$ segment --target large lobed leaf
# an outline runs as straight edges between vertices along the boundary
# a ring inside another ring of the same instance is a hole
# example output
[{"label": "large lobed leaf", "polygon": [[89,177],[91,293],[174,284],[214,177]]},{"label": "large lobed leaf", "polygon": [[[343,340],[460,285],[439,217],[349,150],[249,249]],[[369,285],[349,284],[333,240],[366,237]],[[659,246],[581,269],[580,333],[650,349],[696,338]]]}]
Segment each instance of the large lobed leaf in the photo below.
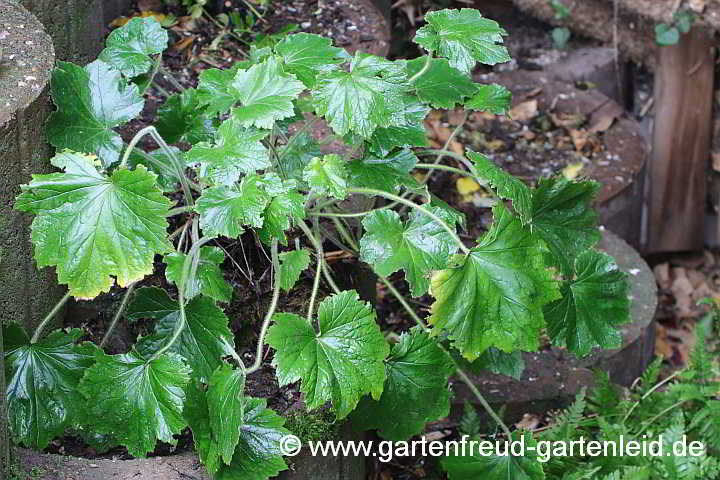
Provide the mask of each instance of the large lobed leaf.
[{"label": "large lobed leaf", "polygon": [[43,450],[54,437],[62,435],[67,427],[71,426],[83,408],[83,398],[76,389],[85,372],[94,362],[97,347],[90,343],[76,344],[83,334],[81,329],[73,329],[68,332],[57,330],[35,343],[30,343],[30,339],[21,327],[12,324],[3,327],[3,335],[7,374],[7,412],[10,430],[13,440],[28,447]]},{"label": "large lobed leaf", "polygon": [[414,41],[426,50],[437,54],[448,59],[451,66],[468,75],[478,62],[488,65],[493,65],[511,60],[507,50],[501,43],[506,32],[496,22],[483,17],[478,10],[465,8],[458,10],[448,9],[430,12],[426,16],[427,25],[418,30]]},{"label": "large lobed leaf", "polygon": [[355,291],[345,291],[321,301],[318,310],[318,331],[304,318],[288,312],[274,315],[275,324],[268,330],[267,342],[276,352],[273,361],[280,386],[301,380],[301,390],[305,395],[305,403],[310,410],[319,407],[330,400],[338,418],[344,418],[353,410],[362,396],[369,393],[377,400],[382,393],[385,376],[383,361],[387,355],[389,348],[376,322],[374,313],[366,303],[360,301]]},{"label": "large lobed leaf", "polygon": [[71,294],[78,298],[92,298],[111,287],[115,276],[120,286],[126,286],[153,272],[153,256],[173,250],[168,240],[166,230],[168,226],[165,216],[169,209],[169,201],[158,188],[155,175],[140,165],[134,170],[117,169],[109,177],[98,172],[91,157],[65,151],[50,160],[54,166],[63,169],[64,173],[34,175],[31,184],[21,186],[23,193],[17,198],[15,209],[37,214],[32,223],[32,240],[38,267],[56,266],[59,283],[68,284]]},{"label": "large lobed leaf", "polygon": [[147,72],[152,66],[153,61],[148,55],[155,54],[161,54],[168,45],[168,34],[153,16],[146,18],[134,18],[122,27],[115,30],[108,36],[105,49],[99,54],[99,59],[111,65],[128,77],[134,77]]},{"label": "large lobed leaf", "polygon": [[540,179],[537,186],[532,192],[532,203],[531,224],[534,232],[546,242],[554,264],[560,267],[561,272],[567,276],[572,274],[575,260],[579,255],[596,244],[601,237],[597,227],[597,214],[590,205],[600,185],[593,181],[571,182],[561,176],[549,179]]},{"label": "large lobed leaf", "polygon": [[[220,308],[219,309],[209,297],[197,296],[185,306],[186,324],[177,340],[172,346],[169,351],[181,356],[192,369],[192,375],[206,382],[221,364],[222,357],[233,354],[234,338],[229,328],[229,320]],[[138,289],[128,309],[127,314],[130,321],[147,318],[156,320],[153,334],[141,338],[135,346],[138,351],[148,358],[168,342],[175,332],[180,316],[178,301],[170,298],[164,290],[154,287]]]},{"label": "large lobed leaf", "polygon": [[118,442],[126,447],[131,455],[143,457],[154,449],[158,440],[172,444],[176,443],[175,435],[188,425],[182,415],[185,398],[184,388],[188,382],[190,370],[176,354],[165,354],[151,360],[144,360],[135,350],[130,353],[110,356],[103,354],[96,355],[96,364],[88,369],[79,386],[79,390],[86,398],[86,422],[99,433],[112,435]]},{"label": "large lobed leaf", "polygon": [[303,179],[309,184],[312,193],[331,196],[340,199],[344,199],[347,195],[347,170],[345,162],[340,155],[334,154],[329,154],[321,158],[317,157],[312,159],[310,163],[306,166],[303,172]]},{"label": "large lobed leaf", "polygon": [[[458,104],[463,104],[466,98],[473,96],[476,92],[478,87],[468,76],[450,65],[447,59],[441,58],[433,58],[431,62],[429,69],[414,82],[417,95],[424,102],[430,103],[434,108],[452,109]],[[407,62],[407,73],[410,78],[420,72],[426,64],[427,57],[421,57]]]},{"label": "large lobed leaf", "polygon": [[407,77],[402,65],[368,54],[357,52],[352,62],[350,72],[338,69],[320,74],[312,93],[317,113],[325,118],[336,133],[342,136],[352,132],[368,139],[378,127],[385,126],[389,123],[394,112],[403,110],[406,93],[409,89]]},{"label": "large lobed leaf", "polygon": [[59,61],[53,71],[51,82],[52,97],[57,109],[50,116],[47,127],[48,138],[51,144],[59,149],[70,149],[85,153],[98,155],[106,167],[114,163],[119,159],[123,146],[122,138],[112,128],[127,122],[139,114],[143,110],[144,101],[136,86],[126,82],[119,72],[103,61],[97,60],[84,68],[70,63]]},{"label": "large lobed leaf", "polygon": [[302,33],[287,36],[287,37],[275,47],[275,51],[283,58],[284,69],[288,72],[296,75],[298,79],[304,83],[306,87],[312,88],[315,84],[317,74],[332,69],[332,65],[343,63],[348,55],[343,49],[332,46],[332,40],[318,35]]},{"label": "large lobed leaf", "polygon": [[588,250],[578,256],[575,262],[575,273],[573,279],[564,283],[561,288],[562,298],[546,306],[544,311],[549,333],[555,344],[563,345],[579,356],[587,355],[596,345],[605,349],[621,347],[622,335],[613,327],[628,322],[630,318],[629,311],[630,301],[628,297],[629,287],[626,274],[620,271],[612,258],[606,254],[592,250]]},{"label": "large lobed leaf", "polygon": [[344,164],[348,174],[348,183],[355,187],[378,189],[391,193],[397,193],[404,187],[410,189],[419,189],[421,185],[409,172],[413,169],[418,160],[414,153],[408,149],[404,149],[382,158],[371,156],[361,159],[353,160]]},{"label": "large lobed leaf", "polygon": [[271,167],[267,149],[261,142],[270,132],[266,130],[249,129],[242,127],[239,121],[231,118],[221,124],[212,143],[202,142],[195,145],[187,154],[188,164],[200,164],[200,176],[209,179],[213,185],[231,185],[238,181],[242,174],[248,174]]},{"label": "large lobed leaf", "polygon": [[187,89],[181,93],[170,96],[159,108],[154,122],[158,132],[167,143],[175,143],[183,141],[192,144],[211,141],[215,133],[211,117],[203,111],[198,90],[194,89]]},{"label": "large lobed leaf", "polygon": [[540,332],[544,325],[542,307],[558,297],[558,289],[545,267],[544,260],[546,249],[542,242],[500,203],[493,208],[494,220],[491,228],[471,251],[469,255],[457,258],[455,267],[437,272],[432,278],[430,292],[436,299],[432,306],[429,322],[436,326],[435,334],[446,333],[463,356],[472,361],[477,358],[488,348],[495,347],[508,352],[519,349],[529,351],[537,349]]},{"label": "large lobed leaf", "polygon": [[305,88],[302,82],[298,81],[295,76],[284,72],[282,67],[274,57],[269,57],[261,63],[254,65],[247,70],[239,69],[232,83],[233,92],[241,105],[233,109],[233,117],[244,127],[254,126],[258,128],[271,129],[275,122],[294,115],[294,107],[292,102]]},{"label": "large lobed leaf", "polygon": [[469,109],[483,111],[492,113],[496,115],[501,115],[506,114],[510,107],[512,98],[512,93],[506,87],[495,84],[490,84],[486,85],[481,85],[477,86],[477,90],[474,96],[465,103],[465,107]]},{"label": "large lobed leaf", "polygon": [[423,431],[425,423],[447,417],[450,409],[450,391],[448,387],[449,376],[454,372],[455,366],[449,355],[438,346],[437,342],[419,327],[415,327],[408,333],[402,334],[397,344],[393,346],[390,355],[385,363],[386,381],[382,395],[378,401],[364,397],[352,415],[353,425],[365,430],[377,428],[382,438],[399,442]]},{"label": "large lobed leaf", "polygon": [[309,267],[310,259],[310,255],[307,249],[301,249],[288,252],[284,252],[279,255],[280,267],[277,273],[279,277],[280,286],[284,291],[289,292],[299,279],[302,272]]},{"label": "large lobed leaf", "polygon": [[[378,275],[387,276],[401,269],[405,270],[405,277],[409,284],[412,295],[418,297],[427,293],[430,282],[430,275],[432,271],[446,268],[449,257],[457,251],[458,247],[455,241],[444,228],[422,212],[414,211],[410,214],[410,219],[403,223],[399,215],[391,210],[376,210],[364,218],[363,223],[366,232],[360,241],[360,259],[371,265]],[[449,225],[454,225],[455,220],[441,208],[429,207],[430,211],[440,217]]]},{"label": "large lobed leaf", "polygon": [[191,383],[187,388],[187,401],[185,406],[184,415],[192,431],[196,451],[208,470],[217,479],[234,480],[239,478],[250,480],[265,480],[276,475],[287,468],[280,449],[280,440],[291,433],[283,427],[284,419],[266,407],[265,399],[243,398],[243,416],[236,448],[230,465],[224,465],[220,458],[221,446],[211,427],[207,393],[196,383]]}]

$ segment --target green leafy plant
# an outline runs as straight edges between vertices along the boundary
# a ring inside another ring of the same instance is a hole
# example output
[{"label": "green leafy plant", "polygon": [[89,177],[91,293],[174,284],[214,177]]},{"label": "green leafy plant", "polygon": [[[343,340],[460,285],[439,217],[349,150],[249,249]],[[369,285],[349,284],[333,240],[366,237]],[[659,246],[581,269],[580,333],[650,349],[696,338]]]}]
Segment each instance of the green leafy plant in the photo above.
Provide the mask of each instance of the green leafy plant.
[{"label": "green leafy plant", "polygon": [[[552,29],[551,36],[554,46],[559,49],[565,49],[571,37],[571,31],[566,27],[557,27]],[[555,19],[559,21],[563,21],[569,18],[572,12],[572,8],[557,0],[547,0],[554,13]]]},{"label": "green leafy plant", "polygon": [[[141,129],[126,146],[113,129],[137,116],[145,103],[141,94],[157,71],[168,36],[153,19],[134,19],[111,36],[99,59],[85,67],[59,62],[51,82],[56,108],[48,124],[49,138],[59,151],[51,161],[58,173],[35,175],[16,200],[16,209],[33,214],[32,241],[38,267],[54,266],[68,293],[32,334],[13,324],[4,327],[10,424],[14,441],[38,449],[70,430],[101,450],[120,444],[141,458],[189,426],[200,458],[215,478],[265,479],[285,469],[278,440],[288,432],[281,417],[246,392],[246,378],[263,368],[268,344],[274,352],[272,360],[280,385],[298,382],[309,410],[327,405],[338,420],[348,418],[361,428],[380,428],[380,436],[399,440],[421,432],[426,423],[448,415],[450,376],[464,381],[506,434],[511,433],[465,372],[486,369],[518,377],[523,369],[520,352],[538,349],[545,331],[553,343],[580,355],[621,344],[614,327],[629,320],[628,282],[609,256],[592,249],[599,238],[591,201],[598,187],[594,182],[550,178],[531,189],[478,153],[428,149],[424,121],[432,106],[504,113],[510,106],[510,92],[498,85],[477,85],[468,76],[478,62],[490,65],[509,60],[501,26],[472,9],[432,11],[414,40],[429,53],[420,59],[391,61],[359,52],[352,56],[321,37],[300,32],[266,46],[228,70],[211,69],[201,73],[198,87],[171,96],[159,110],[156,125]],[[221,237],[235,239],[251,231],[270,252],[272,298],[262,322],[253,363],[247,366],[239,354],[222,305],[233,295],[220,270],[225,252],[208,244]],[[324,254],[325,239],[331,239],[372,267],[418,326],[399,335],[382,333],[372,308],[353,291],[339,290]],[[458,234],[465,217],[431,194],[411,173],[415,170],[445,169],[489,185],[499,199],[493,210],[494,223],[480,239],[466,244]],[[124,299],[100,345],[84,342],[79,330],[43,332],[67,298],[91,299],[115,285],[127,288]],[[105,354],[104,344],[122,318],[153,320],[152,330],[124,354]],[[312,264],[313,280],[306,315],[277,312],[281,291],[289,292]],[[309,134],[317,122],[298,115],[310,107],[348,147],[343,153],[324,154]],[[430,317],[421,319],[387,277],[402,270],[413,296],[434,296]],[[166,279],[176,287],[176,295],[155,287],[134,288],[153,269],[155,256],[162,256]],[[347,210],[350,196],[373,199],[370,210]],[[149,135],[160,148],[150,153],[138,148],[138,141]],[[318,303],[319,286],[323,279],[334,293]],[[522,468],[539,469],[528,459],[517,460]],[[453,158],[463,169],[441,163],[443,158]],[[422,163],[418,157],[436,157],[433,163]],[[179,228],[169,233],[169,217]],[[167,142],[182,142],[185,152]]]},{"label": "green leafy plant", "polygon": [[667,46],[676,45],[680,40],[681,34],[686,34],[690,31],[695,20],[695,16],[692,11],[681,9],[675,12],[671,23],[661,23],[655,26],[655,31],[656,43],[660,46]]}]

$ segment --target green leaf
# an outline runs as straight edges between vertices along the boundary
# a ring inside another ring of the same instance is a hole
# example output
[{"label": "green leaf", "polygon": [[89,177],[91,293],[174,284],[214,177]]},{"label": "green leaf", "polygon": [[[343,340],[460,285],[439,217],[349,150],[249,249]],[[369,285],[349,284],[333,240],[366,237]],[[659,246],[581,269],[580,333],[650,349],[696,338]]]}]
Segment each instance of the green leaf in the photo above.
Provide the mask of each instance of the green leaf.
[{"label": "green leaf", "polygon": [[206,235],[222,235],[232,238],[238,238],[244,231],[243,226],[248,225],[258,228],[263,227],[263,214],[271,199],[270,195],[266,192],[261,177],[252,174],[242,178],[240,184],[232,187],[223,186],[207,188],[196,202],[196,211],[201,214],[200,225]]},{"label": "green leaf", "polygon": [[[172,346],[169,351],[183,357],[191,368],[193,377],[206,381],[221,364],[222,357],[232,354],[234,346],[234,337],[229,328],[229,321],[221,309],[208,297],[198,296],[189,302],[185,308],[187,322],[178,339]],[[137,351],[149,357],[166,344],[175,332],[180,316],[178,302],[170,298],[164,290],[154,287],[147,287],[137,291],[127,313],[128,319],[132,321],[144,318],[151,318],[157,321],[152,335],[141,338],[136,347]]]},{"label": "green leaf", "polygon": [[385,362],[386,380],[382,396],[376,401],[366,397],[362,399],[352,416],[353,425],[364,430],[376,428],[382,437],[389,440],[400,441],[422,432],[427,422],[447,417],[450,409],[450,392],[448,386],[449,377],[455,370],[454,364],[446,352],[442,350],[432,338],[419,327],[415,327],[408,333],[402,334],[397,344],[393,346],[389,357]]},{"label": "green leaf", "polygon": [[210,379],[207,394],[207,400],[211,431],[221,453],[222,459],[226,464],[230,464],[241,434],[240,429],[243,423],[245,399],[243,395],[245,387],[245,374],[240,370],[236,370],[224,362],[213,374]]},{"label": "green leaf", "polygon": [[407,95],[402,98],[402,104],[397,110],[393,111],[387,126],[381,125],[374,131],[370,140],[370,150],[381,156],[387,156],[390,151],[397,147],[427,146],[428,144],[424,121],[430,109],[411,95]]},{"label": "green leaf", "polygon": [[447,203],[438,197],[431,194],[431,199],[428,206],[438,208],[444,210],[446,214],[453,218],[455,222],[458,226],[462,228],[466,228],[467,221],[464,213],[457,210],[452,207]]},{"label": "green leaf", "polygon": [[552,29],[551,34],[555,48],[560,49],[565,49],[567,46],[572,34],[570,30],[566,27],[558,27]]},{"label": "green leaf", "polygon": [[486,370],[496,374],[508,376],[519,380],[524,372],[525,366],[524,360],[521,351],[515,351],[511,353],[507,353],[492,347],[487,350],[476,360],[470,364],[470,370],[476,373],[481,373]]},{"label": "green leaf", "polygon": [[186,89],[184,92],[170,96],[159,108],[155,120],[155,125],[162,138],[168,143],[177,143],[183,141],[192,144],[205,141],[211,141],[215,133],[211,117],[202,111],[198,90],[194,89]]},{"label": "green leaf", "polygon": [[247,70],[239,69],[232,83],[236,98],[242,105],[233,109],[233,117],[244,127],[254,126],[260,128],[271,129],[275,121],[294,116],[294,109],[292,101],[306,88],[302,82],[298,81],[294,75],[284,73],[282,68],[274,57],[270,57],[261,63],[254,65]]},{"label": "green leaf", "polygon": [[352,160],[346,164],[349,184],[355,187],[360,187],[377,189],[396,194],[403,187],[410,189],[416,189],[421,187],[420,183],[408,173],[417,162],[417,158],[411,150],[407,149],[398,151],[384,158],[379,158],[371,156],[363,159]]},{"label": "green leaf", "polygon": [[428,13],[425,18],[428,23],[417,31],[414,41],[429,52],[433,52],[448,59],[450,66],[468,75],[478,62],[489,65],[506,62],[511,60],[507,50],[504,46],[500,45],[503,41],[503,36],[507,34],[496,22],[483,17],[478,10],[465,8],[459,10],[447,9]]},{"label": "green leaf", "polygon": [[107,39],[106,47],[97,58],[111,65],[129,78],[148,72],[153,65],[153,61],[148,55],[155,54],[161,54],[168,45],[168,34],[152,16],[145,18],[133,18],[125,25],[111,32]]},{"label": "green leaf", "polygon": [[578,256],[575,262],[575,275],[573,280],[565,283],[561,288],[562,298],[545,307],[545,316],[548,326],[548,332],[556,345],[563,345],[579,356],[587,355],[596,346],[606,349],[621,347],[622,336],[614,327],[628,322],[630,302],[628,296],[629,287],[626,274],[620,271],[612,258],[605,254],[592,250],[588,250]]},{"label": "green leaf", "polygon": [[[189,300],[200,294],[205,295],[221,302],[231,302],[233,289],[225,280],[220,266],[225,259],[225,253],[219,247],[201,247],[195,277],[189,280],[185,290],[185,298]],[[165,276],[168,281],[177,285],[181,278],[183,266],[187,255],[180,252],[174,252],[164,257],[164,261],[167,265]]]},{"label": "green leaf", "polygon": [[542,306],[558,297],[558,290],[544,264],[545,247],[542,242],[534,236],[500,203],[493,208],[495,220],[491,228],[479,241],[470,254],[456,259],[456,266],[436,273],[432,278],[430,292],[436,299],[432,306],[429,322],[435,326],[434,334],[446,333],[463,356],[472,361],[479,357],[487,348],[495,347],[505,351],[522,350],[531,351],[537,349],[540,332],[544,325]]},{"label": "green leaf", "polygon": [[180,433],[187,425],[182,416],[182,412],[185,396],[183,389],[188,382],[190,370],[186,367],[181,358],[173,354],[165,354],[147,362],[133,351],[127,354],[109,356],[102,354],[96,355],[96,364],[88,369],[79,386],[79,390],[87,399],[87,418],[95,421],[93,426],[98,433],[110,433],[135,457],[144,457],[155,448],[157,440],[176,445],[176,439],[172,436]]},{"label": "green leaf", "polygon": [[502,115],[506,114],[510,107],[512,98],[512,94],[505,86],[494,84],[482,85],[477,86],[477,90],[475,95],[471,99],[466,102],[464,106],[469,109],[488,112],[498,115]]},{"label": "green leaf", "polygon": [[201,462],[205,465],[208,471],[213,474],[219,469],[222,464],[220,448],[214,438],[210,424],[210,419],[207,396],[206,392],[198,381],[191,381],[187,386],[185,390],[186,398],[183,410],[183,416],[192,432],[195,449]]},{"label": "green leaf", "polygon": [[541,480],[545,478],[542,464],[536,458],[537,443],[530,433],[522,433],[517,431],[512,433],[512,441],[524,440],[525,450],[525,456],[516,456],[509,453],[503,456],[495,455],[488,456],[481,453],[481,448],[476,448],[466,456],[451,456],[443,458],[440,463],[442,467],[448,474],[448,480],[486,479],[491,480]]},{"label": "green leaf", "polygon": [[322,157],[323,154],[318,143],[312,137],[309,132],[299,132],[290,139],[290,143],[279,151],[280,156],[277,169],[281,176],[290,179],[295,179],[299,186],[304,184],[303,175],[304,170],[314,157]]},{"label": "green leaf", "polygon": [[386,126],[390,121],[394,112],[403,110],[406,94],[409,89],[407,77],[401,64],[363,53],[357,52],[352,62],[350,72],[342,70],[334,70],[320,74],[317,79],[317,83],[312,93],[317,113],[325,118],[336,133],[343,136],[352,132],[368,139],[377,128]]},{"label": "green leaf", "polygon": [[267,150],[261,142],[270,132],[266,130],[246,129],[233,117],[220,124],[213,143],[202,142],[195,145],[187,154],[188,164],[201,164],[200,176],[209,179],[214,185],[231,185],[238,181],[241,175],[253,173],[271,166]]},{"label": "green leaf", "polygon": [[70,152],[65,152],[55,156],[50,162],[65,172],[34,176],[32,182],[21,187],[23,192],[17,199],[15,209],[37,214],[32,223],[32,242],[38,267],[56,266],[59,283],[68,284],[71,294],[77,298],[93,298],[113,285],[113,275],[120,286],[126,286],[153,272],[153,256],[173,250],[168,240],[166,230],[168,226],[165,216],[169,209],[169,201],[157,187],[155,175],[140,165],[136,170],[116,169],[110,177],[98,173],[90,157]]},{"label": "green leaf", "polygon": [[[458,104],[463,104],[464,100],[476,93],[478,86],[465,74],[450,66],[448,60],[443,58],[434,58],[431,62],[430,68],[415,81],[416,94],[423,102],[430,103],[434,108],[453,109]],[[407,62],[407,71],[408,77],[412,77],[423,69],[428,57],[420,57]]]},{"label": "green leaf", "polygon": [[288,252],[284,252],[279,255],[280,267],[278,274],[281,288],[287,292],[292,289],[299,279],[302,272],[307,269],[310,263],[310,255],[307,249],[301,249]]},{"label": "green leaf", "polygon": [[77,415],[83,410],[83,399],[77,391],[77,386],[85,372],[94,362],[94,358],[97,348],[88,342],[78,346],[77,341],[84,335],[81,329],[73,329],[68,332],[57,330],[35,343],[31,343],[23,329],[15,325],[3,326],[3,331],[7,379],[6,400],[10,432],[14,441],[31,448],[42,450],[56,437],[62,435],[66,428],[77,420]]},{"label": "green leaf", "polygon": [[343,49],[332,46],[332,40],[318,35],[303,33],[298,33],[287,37],[275,47],[275,51],[283,58],[285,71],[295,74],[308,88],[312,88],[315,84],[317,74],[331,69],[332,65],[343,63],[348,55]]},{"label": "green leaf", "polygon": [[304,219],[306,215],[305,208],[306,197],[297,191],[295,180],[290,180],[282,181],[276,174],[266,174],[264,178],[274,177],[276,182],[279,186],[277,190],[272,193],[273,197],[263,214],[264,220],[262,228],[257,230],[258,238],[266,244],[270,244],[273,239],[278,239],[281,244],[287,245],[287,240],[284,232],[290,228],[292,220],[298,221]]},{"label": "green leaf", "polygon": [[661,46],[667,46],[676,45],[680,40],[680,33],[678,29],[674,26],[663,23],[656,25],[655,30],[656,43]]},{"label": "green leaf", "polygon": [[118,160],[123,147],[122,138],[111,129],[132,119],[142,111],[144,103],[136,85],[128,84],[118,71],[98,59],[83,68],[73,64],[59,61],[53,71],[51,83],[52,97],[57,109],[50,116],[47,127],[48,138],[51,144],[59,149],[69,149],[99,156],[106,167]]},{"label": "green leaf", "polygon": [[524,225],[530,221],[532,208],[532,194],[530,188],[521,181],[495,165],[485,156],[476,152],[468,151],[467,154],[474,163],[477,170],[478,176],[488,181],[499,197],[507,200],[511,200],[513,209],[517,212]]},{"label": "green leaf", "polygon": [[312,159],[309,165],[305,167],[303,175],[304,180],[308,183],[313,193],[323,195],[331,196],[340,199],[344,199],[347,195],[347,172],[345,163],[341,156],[336,154],[325,155],[322,159],[318,157]]},{"label": "green leaf", "polygon": [[[366,232],[360,241],[360,259],[371,265],[378,275],[387,276],[401,269],[405,270],[405,276],[413,296],[418,297],[427,293],[430,282],[430,273],[447,267],[448,258],[457,251],[458,247],[455,241],[444,228],[422,212],[412,211],[407,222],[403,223],[398,214],[391,210],[376,210],[364,218],[363,223]],[[428,209],[450,225],[456,220],[441,209],[431,207]]]},{"label": "green leaf", "polygon": [[316,408],[331,400],[337,418],[344,418],[353,410],[362,396],[370,392],[376,400],[382,394],[385,375],[383,362],[389,351],[388,345],[375,321],[375,316],[369,305],[361,301],[355,291],[345,291],[322,300],[318,309],[318,333],[306,319],[294,314],[284,313],[274,315],[275,324],[268,330],[267,343],[276,350],[273,362],[279,383],[283,386],[301,380],[301,390],[305,395],[305,402],[309,410]]},{"label": "green leaf", "polygon": [[597,228],[597,215],[591,205],[594,197],[599,188],[599,184],[593,181],[573,182],[561,177],[546,179],[540,179],[537,186],[532,192],[532,203],[531,224],[534,233],[544,240],[549,249],[555,265],[559,266],[563,274],[568,275],[572,273],[575,260],[578,255],[595,245],[600,240],[600,234]]},{"label": "green leaf", "polygon": [[208,69],[199,74],[198,97],[202,103],[208,105],[206,110],[208,114],[227,113],[235,104],[239,94],[233,86],[233,81],[237,72],[241,69],[249,68],[252,65],[248,62],[236,62],[232,68],[226,70],[214,69]]},{"label": "green leaf", "polygon": [[266,408],[266,400],[246,397],[244,420],[241,428],[239,441],[231,464],[227,466],[221,466],[214,480],[266,480],[287,469],[287,465],[283,459],[280,444],[281,439],[291,433],[283,427],[285,420],[270,409]]}]

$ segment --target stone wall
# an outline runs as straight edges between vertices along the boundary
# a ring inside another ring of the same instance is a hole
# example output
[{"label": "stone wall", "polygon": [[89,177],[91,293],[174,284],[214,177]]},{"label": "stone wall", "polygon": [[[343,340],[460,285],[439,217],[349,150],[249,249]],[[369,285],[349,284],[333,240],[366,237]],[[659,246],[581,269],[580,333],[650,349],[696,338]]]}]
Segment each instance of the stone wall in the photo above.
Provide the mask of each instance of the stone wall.
[{"label": "stone wall", "polygon": [[20,191],[19,185],[30,181],[32,173],[50,172],[49,158],[52,152],[45,138],[45,123],[50,110],[49,93],[49,79],[54,60],[53,44],[40,23],[26,10],[14,2],[0,0],[0,34],[2,38],[4,64],[0,70],[0,173],[0,322],[14,321],[31,327],[48,312],[63,293],[63,289],[57,285],[53,269],[37,270],[34,264],[30,239],[30,216],[13,210],[14,200]]}]

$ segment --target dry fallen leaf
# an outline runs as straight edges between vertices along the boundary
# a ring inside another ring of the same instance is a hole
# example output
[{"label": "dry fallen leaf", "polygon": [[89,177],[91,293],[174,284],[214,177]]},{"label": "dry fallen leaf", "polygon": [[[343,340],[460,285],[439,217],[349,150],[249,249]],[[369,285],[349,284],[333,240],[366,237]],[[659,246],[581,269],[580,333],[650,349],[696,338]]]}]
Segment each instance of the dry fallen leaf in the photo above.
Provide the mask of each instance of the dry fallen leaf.
[{"label": "dry fallen leaf", "polygon": [[459,155],[464,156],[465,154],[464,148],[462,144],[459,142],[455,140],[453,140],[449,145],[449,149],[453,152]]},{"label": "dry fallen leaf", "polygon": [[706,0],[688,0],[688,5],[690,9],[697,13],[701,13],[705,10],[706,4]]},{"label": "dry fallen leaf", "polygon": [[191,36],[187,36],[189,37],[185,37],[173,45],[173,49],[174,49],[178,51],[182,51],[186,49],[192,45],[194,40],[195,39]]},{"label": "dry fallen leaf", "polygon": [[578,162],[567,165],[562,171],[562,175],[568,180],[573,180],[577,178],[582,170],[583,170],[584,166],[582,162]]},{"label": "dry fallen leaf", "polygon": [[669,263],[665,262],[657,265],[653,269],[653,271],[656,281],[661,289],[666,290],[670,289],[672,281],[670,276],[670,272]]},{"label": "dry fallen leaf", "polygon": [[569,113],[560,112],[556,113],[550,113],[550,118],[555,126],[570,129],[576,129],[585,123],[587,119],[586,116],[580,113]]},{"label": "dry fallen leaf", "polygon": [[486,142],[486,147],[492,151],[497,151],[502,149],[506,147],[506,145],[504,141],[497,139]]},{"label": "dry fallen leaf", "polygon": [[535,117],[538,113],[538,100],[531,100],[520,103],[511,109],[509,113],[509,117],[517,121],[524,122],[529,120]]},{"label": "dry fallen leaf", "polygon": [[598,133],[607,131],[611,127],[614,122],[616,117],[609,115],[602,115],[604,116],[593,117],[593,121],[589,127],[589,131],[593,133]]},{"label": "dry fallen leaf", "polygon": [[711,154],[712,158],[712,167],[716,172],[720,172],[720,152],[714,152]]},{"label": "dry fallen leaf", "polygon": [[585,130],[580,130],[570,129],[569,133],[575,147],[578,152],[582,151],[588,142],[588,132]]},{"label": "dry fallen leaf", "polygon": [[538,415],[527,413],[525,413],[520,421],[515,424],[516,429],[522,429],[530,431],[536,429],[540,425],[541,421],[540,417]]}]

